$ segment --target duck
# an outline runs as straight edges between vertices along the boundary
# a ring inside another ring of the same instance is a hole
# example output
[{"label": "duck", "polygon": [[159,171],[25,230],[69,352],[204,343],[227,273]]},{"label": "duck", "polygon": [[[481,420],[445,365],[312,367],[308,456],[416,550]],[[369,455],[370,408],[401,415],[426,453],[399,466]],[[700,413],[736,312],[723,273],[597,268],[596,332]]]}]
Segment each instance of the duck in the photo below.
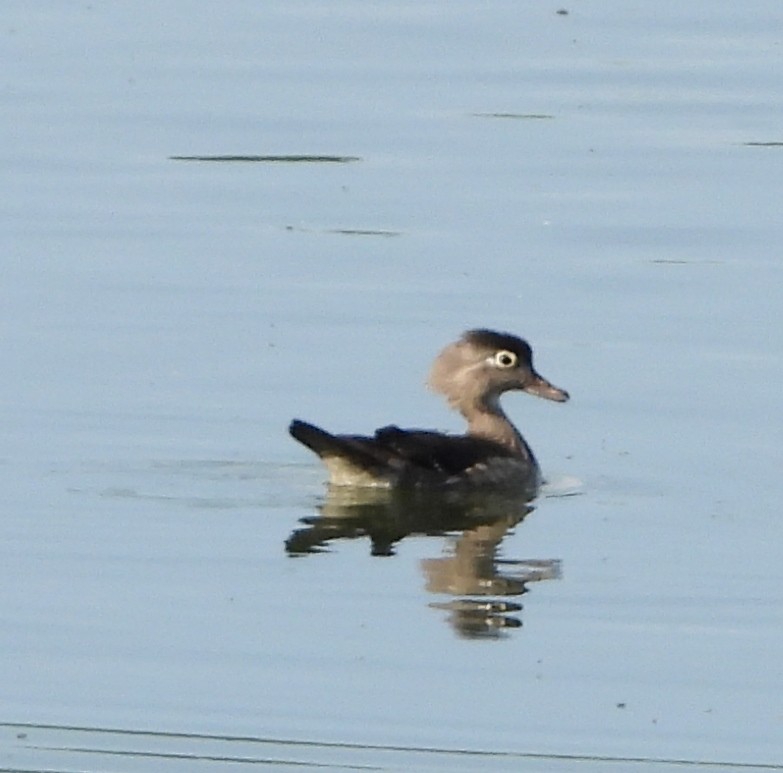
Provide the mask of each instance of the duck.
[{"label": "duck", "polygon": [[500,405],[500,397],[508,391],[520,391],[560,403],[569,401],[569,393],[555,386],[534,369],[532,347],[526,340],[510,333],[481,328],[468,330],[441,351],[433,362],[427,383],[431,390],[443,396],[451,407],[462,415],[467,423],[466,433],[460,435],[425,429],[403,429],[395,425],[382,426],[371,435],[333,434],[313,424],[295,418],[288,427],[291,436],[316,454],[328,469],[330,487],[344,487],[404,490],[440,490],[523,489],[534,493],[542,483],[541,469],[531,448]]}]

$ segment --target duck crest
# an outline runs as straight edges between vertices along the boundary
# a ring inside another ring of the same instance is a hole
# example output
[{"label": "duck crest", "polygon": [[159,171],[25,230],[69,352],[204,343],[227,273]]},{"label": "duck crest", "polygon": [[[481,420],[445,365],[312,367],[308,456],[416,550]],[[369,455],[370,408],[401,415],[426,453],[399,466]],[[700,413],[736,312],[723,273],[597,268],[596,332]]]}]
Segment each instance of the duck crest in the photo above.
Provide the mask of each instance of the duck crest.
[{"label": "duck crest", "polygon": [[475,329],[464,332],[460,340],[473,346],[488,349],[513,351],[522,360],[532,366],[532,349],[527,341],[511,334],[498,332],[487,329]]}]

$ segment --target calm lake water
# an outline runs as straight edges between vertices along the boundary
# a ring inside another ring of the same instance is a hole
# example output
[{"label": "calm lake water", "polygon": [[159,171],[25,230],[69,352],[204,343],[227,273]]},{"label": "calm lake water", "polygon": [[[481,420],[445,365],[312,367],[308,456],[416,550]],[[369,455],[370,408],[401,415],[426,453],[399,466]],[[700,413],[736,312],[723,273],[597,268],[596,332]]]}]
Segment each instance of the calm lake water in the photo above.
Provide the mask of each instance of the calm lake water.
[{"label": "calm lake water", "polygon": [[[1,301],[2,419],[0,560],[0,769],[20,771],[203,771],[263,765],[270,769],[633,771],[783,769],[783,466],[780,405],[783,134],[783,6],[777,2],[588,2],[560,4],[307,1],[70,4],[9,0],[3,13]],[[388,423],[461,431],[460,421],[423,383],[432,356],[464,329],[481,326],[510,330],[531,340],[540,372],[572,394],[567,406],[510,394],[504,404],[537,453],[549,483],[531,508],[508,500],[421,508],[327,499],[318,460],[286,435],[294,415],[340,431],[363,432]]]}]

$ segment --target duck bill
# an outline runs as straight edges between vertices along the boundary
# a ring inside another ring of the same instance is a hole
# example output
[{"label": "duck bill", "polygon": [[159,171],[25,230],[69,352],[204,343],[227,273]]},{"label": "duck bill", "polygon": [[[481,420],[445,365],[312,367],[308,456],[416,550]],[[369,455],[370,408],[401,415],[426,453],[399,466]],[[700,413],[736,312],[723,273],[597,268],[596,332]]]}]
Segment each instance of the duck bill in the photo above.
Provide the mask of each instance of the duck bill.
[{"label": "duck bill", "polygon": [[569,393],[555,386],[535,372],[532,380],[523,387],[523,391],[539,397],[558,402],[565,402],[569,400]]}]

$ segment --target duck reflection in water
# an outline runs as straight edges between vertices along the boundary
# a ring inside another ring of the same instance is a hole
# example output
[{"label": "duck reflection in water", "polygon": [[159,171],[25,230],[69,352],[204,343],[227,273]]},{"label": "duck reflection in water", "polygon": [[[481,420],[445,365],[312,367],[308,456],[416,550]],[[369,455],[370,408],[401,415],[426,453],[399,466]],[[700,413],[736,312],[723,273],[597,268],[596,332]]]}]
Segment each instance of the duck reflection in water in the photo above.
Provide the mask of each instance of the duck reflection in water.
[{"label": "duck reflection in water", "polygon": [[442,556],[422,559],[421,566],[429,593],[451,595],[453,600],[433,603],[431,607],[447,611],[449,622],[459,635],[470,638],[498,638],[509,629],[522,626],[516,613],[522,609],[521,604],[504,599],[526,593],[529,582],[560,577],[560,561],[548,559],[520,560],[499,557],[501,542],[533,509],[528,500],[510,494],[450,495],[342,487],[330,487],[317,515],[302,518],[303,527],[293,531],[285,543],[288,555],[299,556],[329,551],[329,543],[341,540],[368,539],[372,556],[394,556],[397,543],[407,537],[446,537],[446,547]]}]

